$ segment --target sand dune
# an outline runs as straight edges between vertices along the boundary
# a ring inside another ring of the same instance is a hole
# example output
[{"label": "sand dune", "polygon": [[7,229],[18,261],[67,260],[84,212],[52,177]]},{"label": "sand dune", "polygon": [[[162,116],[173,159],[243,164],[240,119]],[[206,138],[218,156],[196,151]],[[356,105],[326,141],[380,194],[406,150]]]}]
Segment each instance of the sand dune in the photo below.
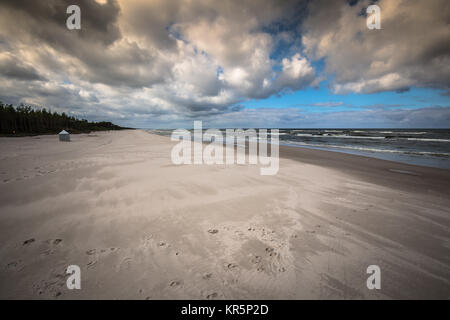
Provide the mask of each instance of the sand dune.
[{"label": "sand dune", "polygon": [[[450,171],[410,166],[374,159],[314,150],[281,147],[280,171],[274,176],[261,176],[256,165],[173,165],[169,157],[173,143],[167,138],[137,130],[78,135],[73,135],[70,143],[58,142],[55,136],[0,138],[0,298],[63,299],[297,299],[450,298]],[[81,266],[82,290],[67,290],[65,269],[71,264]],[[380,266],[382,274],[382,290],[368,290],[366,268],[374,264]]]}]

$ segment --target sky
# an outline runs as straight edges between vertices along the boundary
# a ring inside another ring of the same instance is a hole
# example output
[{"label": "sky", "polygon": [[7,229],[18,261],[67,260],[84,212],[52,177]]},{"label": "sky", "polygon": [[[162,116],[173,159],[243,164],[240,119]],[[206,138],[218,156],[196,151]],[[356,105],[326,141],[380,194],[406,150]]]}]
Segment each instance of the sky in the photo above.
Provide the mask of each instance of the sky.
[{"label": "sky", "polygon": [[[0,101],[17,105],[21,103],[42,107],[95,121],[109,121],[124,126],[142,128],[169,128],[192,127],[194,120],[202,120],[205,127],[326,128],[450,128],[450,2],[446,0],[350,0],[320,1],[246,0],[81,0],[1,0],[0,5]],[[74,4],[81,8],[81,30],[70,30],[66,27],[67,7]],[[381,29],[368,29],[366,9],[373,3],[381,8]]]}]

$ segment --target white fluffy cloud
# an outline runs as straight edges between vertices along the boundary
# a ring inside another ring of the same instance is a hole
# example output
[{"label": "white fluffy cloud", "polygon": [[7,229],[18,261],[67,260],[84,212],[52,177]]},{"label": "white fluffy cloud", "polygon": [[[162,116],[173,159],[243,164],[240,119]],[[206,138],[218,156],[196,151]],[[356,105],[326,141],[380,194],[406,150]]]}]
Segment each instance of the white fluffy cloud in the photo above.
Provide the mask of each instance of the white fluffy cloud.
[{"label": "white fluffy cloud", "polygon": [[[0,63],[10,67],[0,70],[4,85],[0,90],[0,96],[8,102],[22,102],[49,106],[88,115],[105,107],[106,113],[120,119],[168,114],[190,117],[222,113],[242,101],[254,98],[264,98],[285,90],[297,90],[307,86],[315,79],[315,73],[306,58],[297,52],[280,61],[271,58],[276,34],[261,31],[262,27],[285,17],[289,7],[272,2],[248,1],[243,3],[236,1],[221,3],[214,1],[139,1],[135,0],[105,1],[51,1],[52,5],[42,2],[6,1],[1,4],[0,25],[0,47],[8,54],[0,56]],[[70,31],[65,28],[65,9],[69,3],[79,3],[82,14],[82,30]],[[25,22],[17,24],[19,16]],[[51,79],[47,83],[41,79]],[[283,65],[278,71],[277,65]]]},{"label": "white fluffy cloud", "polygon": [[[194,118],[213,119],[219,116],[229,120],[245,119],[253,114],[242,110],[241,103],[314,86],[326,77],[332,76],[332,89],[337,93],[357,92],[362,93],[396,90],[401,91],[413,86],[431,87],[448,89],[450,76],[448,12],[450,4],[445,0],[421,1],[377,1],[382,9],[382,30],[367,30],[362,13],[370,1],[360,1],[353,5],[346,1],[270,1],[160,0],[51,0],[47,1],[3,0],[0,4],[0,100],[9,103],[27,103],[41,105],[96,120],[110,120],[130,126],[148,126],[158,124],[174,124]],[[65,27],[66,9],[69,4],[79,4],[82,12],[82,30],[70,31]],[[312,61],[325,60],[325,71],[318,77]],[[275,117],[277,111],[265,115]]]},{"label": "white fluffy cloud", "polygon": [[365,9],[371,4],[369,0],[360,1],[352,6],[346,1],[319,1],[312,2],[309,15],[303,26],[304,32],[302,40],[310,59],[325,59],[327,73],[335,75],[333,86],[336,93],[345,93],[349,92],[366,93],[395,90],[405,90],[412,86],[440,88],[450,90],[450,34],[449,21],[450,3],[446,0],[419,0],[415,1],[401,0],[381,0],[375,3],[381,8],[381,30],[369,30],[366,26]]}]

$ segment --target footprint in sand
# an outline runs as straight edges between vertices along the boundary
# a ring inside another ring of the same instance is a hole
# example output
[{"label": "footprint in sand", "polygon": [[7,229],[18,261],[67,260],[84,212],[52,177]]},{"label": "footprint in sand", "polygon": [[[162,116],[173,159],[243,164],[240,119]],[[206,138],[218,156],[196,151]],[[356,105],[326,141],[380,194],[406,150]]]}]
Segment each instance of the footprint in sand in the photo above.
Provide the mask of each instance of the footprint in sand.
[{"label": "footprint in sand", "polygon": [[26,240],[23,242],[23,245],[27,245],[32,243],[35,242],[35,239],[33,238]]},{"label": "footprint in sand", "polygon": [[[297,238],[296,234],[291,235],[276,231],[269,228],[252,224],[249,225],[242,227],[229,226],[219,230],[225,230],[224,238],[230,237],[235,241],[243,242],[246,246],[247,243],[252,246],[255,251],[246,258],[247,262],[242,264],[245,266],[249,264],[254,272],[263,272],[269,275],[274,275],[287,272],[291,257],[289,252],[290,238]],[[239,260],[235,263],[224,264],[224,269],[233,273],[239,273],[241,269]],[[223,244],[227,247],[226,238]],[[234,249],[228,254],[233,255]],[[244,234],[243,238],[238,236]]]},{"label": "footprint in sand", "polygon": [[[141,243],[143,247],[151,249],[158,248],[165,249],[173,248],[173,251],[177,249],[172,247],[172,245],[162,240],[157,241],[157,239],[155,239],[153,235],[149,234],[149,235],[143,237]],[[174,253],[177,257],[180,253],[180,251],[175,251]]]},{"label": "footprint in sand", "polygon": [[206,280],[208,280],[212,277],[212,273],[207,273],[203,275],[202,278]]},{"label": "footprint in sand", "polygon": [[34,291],[39,295],[51,296],[55,298],[62,296],[63,292],[66,287],[66,274],[62,270],[66,269],[61,266],[57,272],[57,270],[53,270],[47,279],[42,280],[35,284],[33,286]]},{"label": "footprint in sand", "polygon": [[234,270],[239,267],[237,265],[233,263],[229,263],[227,266],[228,269],[230,270]]},{"label": "footprint in sand", "polygon": [[[93,259],[87,263],[87,267],[90,268],[94,267],[102,256],[116,251],[120,249],[115,247],[109,247],[111,248],[95,249],[91,249],[86,251],[86,254],[90,256],[94,256],[95,255],[96,256],[91,258]],[[120,268],[122,265],[121,263],[121,265]]]},{"label": "footprint in sand", "polygon": [[16,260],[18,261],[13,261],[8,263],[5,267],[6,270],[15,271],[19,271],[23,270],[24,267],[22,263],[22,260]]},{"label": "footprint in sand", "polygon": [[274,248],[270,247],[266,247],[265,250],[268,254],[272,256],[272,253],[274,253]]},{"label": "footprint in sand", "polygon": [[[43,251],[42,250],[41,255],[47,256],[52,254],[56,252],[57,248],[57,246],[64,240],[60,239],[49,239],[45,241],[43,241],[44,247],[40,246],[40,247]],[[33,239],[28,239],[30,240],[26,240],[23,245],[26,245],[35,242],[35,240]]]},{"label": "footprint in sand", "polygon": [[132,260],[130,257],[127,257],[123,259],[118,268],[120,270],[124,270],[124,269],[126,270],[131,268]]},{"label": "footprint in sand", "polygon": [[46,256],[47,256],[51,255],[56,251],[50,248],[45,250],[40,254]]},{"label": "footprint in sand", "polygon": [[237,235],[240,237],[244,237],[245,235],[245,233],[239,230],[236,230],[235,233]]},{"label": "footprint in sand", "polygon": [[96,249],[91,249],[85,252],[87,253],[85,254],[90,255],[94,255],[96,253]]},{"label": "footprint in sand", "polygon": [[50,239],[45,241],[46,244],[51,245],[57,246],[59,244],[64,240],[57,238],[59,239]]},{"label": "footprint in sand", "polygon": [[217,298],[218,296],[219,295],[215,292],[212,293],[206,296],[206,299],[210,300],[213,299]]},{"label": "footprint in sand", "polygon": [[255,255],[251,260],[251,261],[253,264],[257,264],[261,262],[262,261],[262,257],[257,255]]},{"label": "footprint in sand", "polygon": [[17,267],[18,263],[18,262],[13,261],[13,262],[8,263],[6,267],[7,268],[12,269]]},{"label": "footprint in sand", "polygon": [[119,250],[119,248],[115,247],[109,247],[111,248],[95,249],[96,248],[88,250],[86,252],[87,255],[93,255],[98,253],[102,253],[113,252]]},{"label": "footprint in sand", "polygon": [[175,288],[180,287],[181,285],[181,281],[175,280],[173,281],[169,284],[170,287]]},{"label": "footprint in sand", "polygon": [[278,273],[283,273],[287,270],[283,262],[282,263],[283,258],[281,254],[275,250],[275,248],[269,246],[264,249],[264,253],[260,255],[253,254],[250,261],[255,267],[257,272]]}]

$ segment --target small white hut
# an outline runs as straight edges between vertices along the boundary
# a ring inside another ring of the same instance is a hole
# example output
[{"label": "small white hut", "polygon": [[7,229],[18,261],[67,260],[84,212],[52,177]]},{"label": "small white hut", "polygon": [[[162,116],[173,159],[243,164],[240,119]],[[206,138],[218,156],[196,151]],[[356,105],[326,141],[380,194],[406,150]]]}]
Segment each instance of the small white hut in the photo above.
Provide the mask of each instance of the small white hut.
[{"label": "small white hut", "polygon": [[70,141],[70,135],[67,131],[63,130],[59,133],[59,140],[62,141]]}]

